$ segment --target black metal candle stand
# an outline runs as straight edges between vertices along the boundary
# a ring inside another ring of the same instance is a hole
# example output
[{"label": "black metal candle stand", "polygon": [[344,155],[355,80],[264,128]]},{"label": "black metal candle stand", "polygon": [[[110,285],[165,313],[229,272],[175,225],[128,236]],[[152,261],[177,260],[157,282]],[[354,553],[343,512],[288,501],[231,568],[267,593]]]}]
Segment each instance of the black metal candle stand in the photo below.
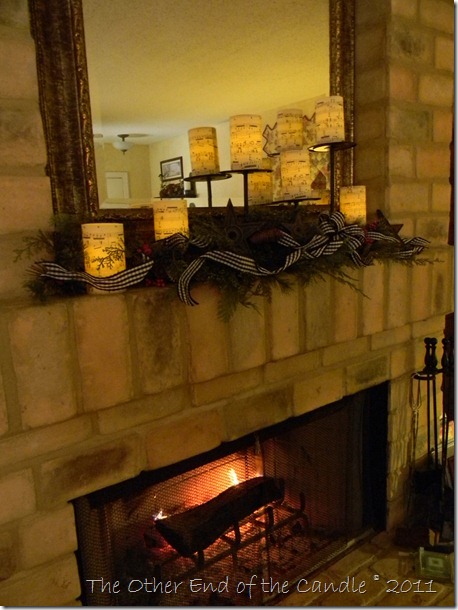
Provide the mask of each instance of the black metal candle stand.
[{"label": "black metal candle stand", "polygon": [[212,182],[215,181],[225,180],[232,177],[229,172],[219,172],[217,173],[206,174],[198,175],[191,175],[183,180],[193,183],[191,182],[206,182],[207,186],[207,197],[208,207],[212,208]]},{"label": "black metal candle stand", "polygon": [[356,143],[351,141],[339,141],[337,142],[321,143],[310,146],[309,149],[312,152],[329,152],[330,162],[330,209],[331,213],[339,209],[337,204],[338,198],[336,193],[335,170],[335,156],[337,152],[350,149],[356,146]]},{"label": "black metal candle stand", "polygon": [[[212,182],[230,178],[234,174],[241,174],[243,177],[243,190],[244,212],[248,213],[249,190],[248,187],[248,175],[256,173],[271,173],[272,169],[260,168],[243,168],[227,170],[215,173],[200,175],[191,175],[183,180],[191,182],[206,182],[207,186],[208,207],[212,208]],[[340,142],[319,143],[309,147],[309,151],[314,152],[329,152],[330,160],[330,203],[329,207],[331,214],[338,209],[336,189],[335,173],[336,169],[335,164],[335,157],[337,152],[349,149],[356,146],[356,143],[349,141],[338,141]],[[282,203],[292,203],[296,205],[303,201],[311,200],[318,200],[320,197],[299,197],[278,201],[273,201],[271,205]]]},{"label": "black metal candle stand", "polygon": [[243,177],[243,189],[244,211],[246,215],[248,212],[249,189],[248,188],[248,175],[256,173],[271,173],[272,171],[271,169],[261,168],[244,168],[242,169],[231,169],[226,173],[235,174],[241,174]]}]

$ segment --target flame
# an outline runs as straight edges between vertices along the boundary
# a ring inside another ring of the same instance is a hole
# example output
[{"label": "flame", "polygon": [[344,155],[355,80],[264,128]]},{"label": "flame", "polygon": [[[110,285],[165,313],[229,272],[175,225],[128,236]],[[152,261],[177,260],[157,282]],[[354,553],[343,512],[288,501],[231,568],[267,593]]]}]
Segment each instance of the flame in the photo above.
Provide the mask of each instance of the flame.
[{"label": "flame", "polygon": [[234,469],[232,467],[229,471],[228,475],[232,485],[236,485],[240,482],[236,473]]},{"label": "flame", "polygon": [[154,521],[166,518],[166,516],[163,511],[163,509],[160,509],[158,513],[152,515]]}]

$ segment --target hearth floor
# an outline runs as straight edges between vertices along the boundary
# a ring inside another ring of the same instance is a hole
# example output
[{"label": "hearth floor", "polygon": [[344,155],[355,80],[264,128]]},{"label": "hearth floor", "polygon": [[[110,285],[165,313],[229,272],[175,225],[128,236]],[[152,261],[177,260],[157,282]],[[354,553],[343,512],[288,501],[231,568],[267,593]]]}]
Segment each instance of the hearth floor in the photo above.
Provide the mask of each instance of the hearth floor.
[{"label": "hearth floor", "polygon": [[[424,577],[420,579],[415,575],[414,566],[415,553],[399,547],[395,546],[387,533],[381,533],[360,545],[325,570],[307,578],[308,583],[297,583],[302,591],[297,591],[295,587],[290,587],[290,593],[275,601],[276,605],[292,607],[313,606],[337,607],[342,606],[358,606],[409,607],[416,606],[455,607],[454,583],[432,580]],[[337,586],[343,583],[342,588],[348,590],[329,592],[330,582]],[[397,593],[389,591],[396,588],[398,582]],[[324,592],[325,584],[328,584],[328,591]],[[348,587],[345,585],[348,577]],[[305,591],[308,586],[311,590]]]}]

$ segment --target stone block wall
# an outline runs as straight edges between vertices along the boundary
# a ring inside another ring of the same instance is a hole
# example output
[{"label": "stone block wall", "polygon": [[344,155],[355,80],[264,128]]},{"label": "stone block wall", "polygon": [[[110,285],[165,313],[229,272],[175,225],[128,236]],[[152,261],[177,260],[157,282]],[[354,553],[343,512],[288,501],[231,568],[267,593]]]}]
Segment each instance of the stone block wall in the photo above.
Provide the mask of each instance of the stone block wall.
[{"label": "stone block wall", "polygon": [[357,0],[356,91],[355,111],[357,144],[355,177],[357,183],[366,184],[369,210],[382,209],[392,222],[404,223],[409,233],[424,236],[435,244],[446,243],[448,231],[448,217],[450,209],[450,144],[452,137],[454,93],[454,0],[381,0],[376,6],[368,0]]},{"label": "stone block wall", "polygon": [[38,230],[49,228],[52,216],[51,194],[49,180],[45,174],[46,150],[38,99],[35,50],[30,31],[27,0],[3,0],[0,4],[0,131],[3,145],[0,150],[0,258],[2,262],[0,269],[0,298],[12,298],[25,295],[23,286],[30,261],[25,258],[15,263],[15,250],[24,247],[24,238],[35,236]]},{"label": "stone block wall", "polygon": [[[14,250],[24,244],[22,239],[48,227],[52,211],[50,187],[45,174],[46,153],[39,113],[33,42],[30,35],[26,0],[4,0],[0,7],[0,124],[5,145],[0,152],[0,459],[0,601],[4,605],[74,605],[80,589],[74,552],[77,546],[73,513],[69,499],[214,447],[243,434],[311,410],[375,384],[390,379],[388,525],[392,529],[405,515],[407,473],[411,451],[410,420],[411,373],[423,366],[424,336],[442,337],[445,314],[453,310],[453,250],[445,245],[450,201],[449,168],[453,70],[453,1],[445,0],[357,0],[355,183],[367,185],[369,210],[382,209],[392,222],[403,223],[403,235],[421,235],[431,240],[433,265],[409,268],[393,264],[369,267],[355,274],[359,287],[369,298],[333,281],[320,282],[287,294],[275,292],[271,302],[259,301],[260,314],[241,308],[228,326],[217,319],[217,294],[205,286],[192,292],[201,305],[189,309],[160,289],[133,290],[123,294],[60,300],[41,305],[30,301],[22,287],[29,261],[14,262]],[[426,422],[423,408],[418,453],[424,452]]]},{"label": "stone block wall", "polygon": [[[227,325],[217,318],[217,294],[206,286],[193,291],[201,304],[193,308],[185,306],[169,293],[175,289],[142,289],[114,295],[87,296],[39,305],[17,304],[1,308],[0,319],[3,425],[0,438],[0,495],[9,500],[0,506],[0,556],[4,559],[0,584],[0,600],[6,605],[68,605],[78,594],[78,573],[74,556],[76,537],[70,501],[76,497],[132,477],[144,470],[155,469],[194,456],[241,436],[310,411],[377,384],[390,380],[389,431],[388,529],[392,529],[404,517],[411,450],[411,420],[410,397],[411,372],[423,368],[424,336],[442,337],[444,315],[451,307],[439,311],[431,297],[427,317],[418,317],[413,306],[395,321],[381,308],[369,331],[362,322],[369,303],[378,298],[386,304],[407,290],[414,268],[400,275],[395,264],[361,270],[355,278],[367,296],[355,291],[344,300],[354,321],[348,338],[341,339],[342,300],[330,298],[316,306],[321,293],[331,297],[343,290],[333,279],[306,288],[297,286],[289,295],[275,292],[271,303],[262,302],[260,314],[241,308]],[[278,304],[287,301],[290,327],[298,330],[290,335],[286,322],[278,323]],[[417,456],[425,454],[426,421],[423,407]],[[433,265],[425,276],[425,289],[430,288],[441,270]],[[35,547],[41,535],[43,552]],[[315,330],[328,326],[325,336]]]}]

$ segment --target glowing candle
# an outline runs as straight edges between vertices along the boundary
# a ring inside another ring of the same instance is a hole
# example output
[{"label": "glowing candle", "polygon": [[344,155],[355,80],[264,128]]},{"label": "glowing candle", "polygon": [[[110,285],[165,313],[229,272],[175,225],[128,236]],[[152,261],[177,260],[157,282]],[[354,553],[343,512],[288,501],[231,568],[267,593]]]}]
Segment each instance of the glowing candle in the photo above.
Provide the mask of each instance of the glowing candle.
[{"label": "glowing candle", "polygon": [[357,223],[366,224],[366,186],[347,186],[345,187],[340,187],[340,202],[339,209],[345,215],[347,223]]},{"label": "glowing candle", "polygon": [[316,133],[317,137],[317,143],[320,144],[345,141],[344,108],[342,96],[332,96],[317,100],[315,108]]},{"label": "glowing candle", "polygon": [[301,149],[303,146],[303,112],[299,109],[288,109],[277,112],[277,125],[276,129],[277,133],[277,151],[295,149]]},{"label": "glowing candle", "polygon": [[188,219],[187,201],[183,199],[165,199],[153,202],[154,225],[155,239],[158,240],[169,237],[174,234],[179,233],[187,236],[189,232]]},{"label": "glowing candle", "polygon": [[212,127],[201,127],[195,128],[188,131],[192,171],[192,175],[202,175],[218,173],[220,171],[216,129]]},{"label": "glowing candle", "polygon": [[258,115],[238,115],[230,118],[230,141],[231,169],[235,170],[250,169],[261,169],[263,152],[262,147],[262,117]]},{"label": "glowing candle", "polygon": [[88,223],[82,225],[82,235],[85,271],[91,275],[98,277],[108,277],[126,269],[124,234],[124,229],[122,223]]},{"label": "glowing candle", "polygon": [[266,172],[256,172],[248,175],[248,203],[251,205],[258,205],[272,202],[273,192],[273,184],[272,163],[270,158],[262,158],[262,169],[266,169]]},{"label": "glowing candle", "polygon": [[282,197],[285,199],[291,199],[304,197],[311,197],[311,183],[310,160],[309,151],[305,149],[303,150],[294,150],[284,151],[280,153],[280,164],[282,191]]}]

